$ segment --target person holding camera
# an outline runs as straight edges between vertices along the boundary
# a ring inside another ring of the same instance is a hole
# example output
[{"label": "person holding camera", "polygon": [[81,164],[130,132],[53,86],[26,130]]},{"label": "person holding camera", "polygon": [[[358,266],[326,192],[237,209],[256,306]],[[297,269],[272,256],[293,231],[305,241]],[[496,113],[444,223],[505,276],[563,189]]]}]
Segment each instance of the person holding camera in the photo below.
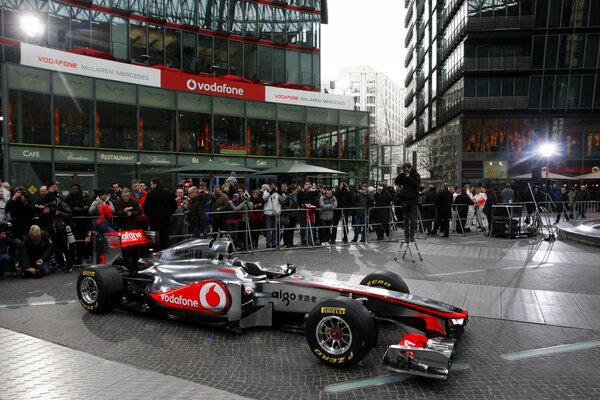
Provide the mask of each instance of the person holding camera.
[{"label": "person holding camera", "polygon": [[406,162],[402,166],[402,172],[395,178],[395,185],[402,187],[399,194],[399,197],[403,211],[404,221],[404,226],[405,242],[414,242],[416,227],[417,206],[421,179],[415,168],[413,168],[411,163]]},{"label": "person holding camera", "polygon": [[15,237],[20,238],[27,234],[32,223],[33,223],[32,218],[35,216],[33,207],[30,205],[29,196],[24,187],[20,186],[15,189],[15,191],[11,198],[6,202],[5,211],[10,216],[10,220],[12,224]]},{"label": "person holding camera", "polygon": [[132,230],[137,229],[137,216],[141,215],[141,209],[138,202],[133,197],[129,188],[125,187],[121,189],[121,196],[117,200],[115,206],[115,214],[118,218],[117,223],[121,230]]},{"label": "person holding camera", "polygon": [[66,202],[62,201],[58,196],[51,195],[47,195],[45,204],[39,215],[39,225],[46,233],[48,238],[52,244],[55,251],[55,255],[56,265],[59,269],[67,271],[71,269],[74,262],[74,246],[69,246],[69,240],[68,235],[72,233],[73,229],[72,224],[72,211]]},{"label": "person holding camera", "polygon": [[334,210],[333,221],[333,228],[331,234],[331,240],[335,243],[337,235],[337,227],[341,219],[342,221],[342,240],[345,245],[348,241],[349,216],[354,216],[356,210],[354,208],[356,207],[355,198],[356,194],[349,186],[346,179],[342,178],[339,187],[335,192],[334,195],[337,200],[337,209]]},{"label": "person holding camera", "polygon": [[282,208],[282,203],[286,201],[286,197],[281,190],[278,190],[276,183],[272,180],[268,186],[268,190],[264,190],[262,197],[264,201],[265,228],[266,244],[266,248],[277,248],[279,241],[280,230],[278,224],[278,218],[281,214]]},{"label": "person holding camera", "polygon": [[45,235],[40,227],[36,225],[32,225],[29,230],[29,233],[24,237],[23,246],[20,250],[20,265],[23,272],[23,277],[27,277],[40,278],[50,273],[50,260],[53,250],[52,245]]}]

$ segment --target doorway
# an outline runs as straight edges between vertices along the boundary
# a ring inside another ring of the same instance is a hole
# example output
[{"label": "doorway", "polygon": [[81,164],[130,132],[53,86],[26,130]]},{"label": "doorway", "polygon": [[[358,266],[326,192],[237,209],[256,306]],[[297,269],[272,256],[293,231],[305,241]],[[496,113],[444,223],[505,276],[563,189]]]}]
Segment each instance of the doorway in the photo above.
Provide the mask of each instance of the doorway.
[{"label": "doorway", "polygon": [[69,195],[71,186],[73,183],[77,183],[81,185],[84,196],[88,196],[93,194],[93,190],[95,187],[95,183],[96,179],[95,174],[87,172],[83,173],[75,172],[56,172],[56,180],[60,185],[60,194],[65,198]]}]

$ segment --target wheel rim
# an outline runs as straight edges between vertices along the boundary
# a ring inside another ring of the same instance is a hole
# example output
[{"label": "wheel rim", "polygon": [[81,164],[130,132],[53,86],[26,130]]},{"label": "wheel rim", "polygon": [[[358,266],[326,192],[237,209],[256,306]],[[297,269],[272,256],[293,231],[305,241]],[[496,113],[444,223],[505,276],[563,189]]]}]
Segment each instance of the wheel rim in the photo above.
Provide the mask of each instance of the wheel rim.
[{"label": "wheel rim", "polygon": [[349,325],[342,318],[335,316],[329,316],[320,320],[316,328],[317,341],[322,349],[333,355],[339,355],[348,351],[352,343],[352,331]]},{"label": "wheel rim", "polygon": [[98,294],[98,287],[96,282],[93,278],[89,277],[85,277],[82,281],[80,285],[80,291],[82,298],[85,302],[89,304],[93,304],[97,300]]}]

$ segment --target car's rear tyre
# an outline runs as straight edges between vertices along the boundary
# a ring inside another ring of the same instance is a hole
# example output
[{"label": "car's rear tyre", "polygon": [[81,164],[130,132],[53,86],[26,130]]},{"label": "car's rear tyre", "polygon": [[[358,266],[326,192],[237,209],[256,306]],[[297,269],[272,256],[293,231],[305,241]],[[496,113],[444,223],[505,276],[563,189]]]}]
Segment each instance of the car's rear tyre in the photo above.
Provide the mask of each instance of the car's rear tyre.
[{"label": "car's rear tyre", "polygon": [[122,298],[123,290],[123,281],[120,273],[114,267],[107,265],[100,265],[84,268],[79,274],[77,281],[77,292],[80,303],[86,310],[92,313],[104,313],[109,311],[119,304]]},{"label": "car's rear tyre", "polygon": [[399,276],[395,273],[390,271],[378,271],[380,272],[369,273],[359,284],[372,287],[379,287],[394,291],[403,293],[410,294],[409,289],[405,281]]},{"label": "car's rear tyre", "polygon": [[358,301],[345,297],[339,297],[334,299],[327,299],[321,302],[309,313],[306,325],[306,335],[307,341],[313,355],[326,364],[341,367],[350,367],[361,361],[375,344],[377,339],[377,332],[375,322],[366,308]]}]

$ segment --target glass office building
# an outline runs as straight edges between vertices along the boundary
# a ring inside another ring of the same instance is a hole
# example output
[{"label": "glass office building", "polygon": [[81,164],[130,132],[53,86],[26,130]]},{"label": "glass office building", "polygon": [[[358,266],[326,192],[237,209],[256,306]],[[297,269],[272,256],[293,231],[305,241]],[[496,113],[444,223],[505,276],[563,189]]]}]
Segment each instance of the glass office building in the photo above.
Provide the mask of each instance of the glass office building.
[{"label": "glass office building", "polygon": [[[411,130],[406,143],[411,158],[435,180],[458,184],[468,182],[479,184],[498,185],[516,176],[532,172],[533,167],[545,166],[552,172],[572,176],[588,173],[600,165],[600,2],[588,0],[405,0],[407,33],[404,44],[408,52],[405,61],[408,72],[405,81],[407,93],[405,126]],[[545,159],[537,152],[541,143],[557,143],[559,153]]]},{"label": "glass office building", "polygon": [[[2,61],[1,88],[3,153],[3,176],[13,184],[37,185],[54,179],[81,182],[88,188],[106,186],[113,180],[125,185],[136,176],[146,179],[157,174],[171,184],[181,177],[164,172],[170,168],[197,163],[210,158],[259,170],[287,163],[305,162],[350,172],[353,182],[368,181],[368,114],[353,110],[352,98],[319,93],[320,68],[319,35],[325,2],[314,0],[262,1],[219,0],[177,1],[4,1],[2,5]],[[247,183],[254,187],[260,181],[248,179]],[[198,177],[208,176],[200,171]]]}]

